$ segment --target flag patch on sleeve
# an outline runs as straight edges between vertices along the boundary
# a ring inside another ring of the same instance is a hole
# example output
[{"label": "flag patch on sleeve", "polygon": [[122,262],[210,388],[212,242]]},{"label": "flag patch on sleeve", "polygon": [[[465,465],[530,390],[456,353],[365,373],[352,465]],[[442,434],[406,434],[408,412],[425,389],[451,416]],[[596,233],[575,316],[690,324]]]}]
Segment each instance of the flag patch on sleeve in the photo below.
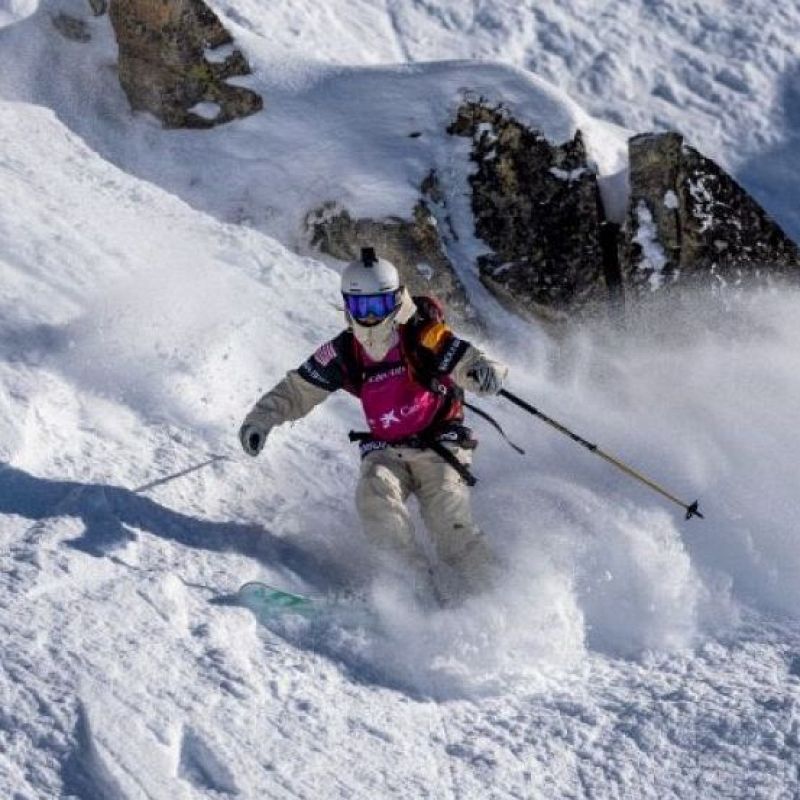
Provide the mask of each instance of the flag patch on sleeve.
[{"label": "flag patch on sleeve", "polygon": [[320,366],[325,367],[336,358],[337,354],[336,350],[332,342],[328,342],[319,347],[318,349],[314,354],[313,358]]}]

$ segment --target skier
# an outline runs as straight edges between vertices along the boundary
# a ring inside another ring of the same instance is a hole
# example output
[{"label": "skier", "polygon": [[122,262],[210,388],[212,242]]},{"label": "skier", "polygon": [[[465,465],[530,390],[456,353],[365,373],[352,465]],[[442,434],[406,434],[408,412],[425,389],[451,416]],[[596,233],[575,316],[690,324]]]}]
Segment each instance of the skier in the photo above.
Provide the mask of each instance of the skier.
[{"label": "skier", "polygon": [[240,431],[241,444],[248,455],[258,456],[273,426],[302,417],[336,390],[344,389],[360,399],[370,432],[351,434],[351,439],[360,443],[362,462],[355,501],[365,534],[394,569],[398,555],[416,583],[432,576],[427,560],[417,544],[406,501],[414,493],[439,560],[450,570],[450,582],[431,587],[442,602],[453,602],[489,587],[495,562],[483,533],[473,524],[467,484],[475,483],[469,468],[476,441],[463,423],[463,389],[487,396],[499,392],[508,369],[454,334],[444,321],[440,305],[430,297],[412,297],[400,282],[396,267],[365,247],[359,259],[349,264],[340,280],[348,328],[326,343],[261,398],[246,417]]}]

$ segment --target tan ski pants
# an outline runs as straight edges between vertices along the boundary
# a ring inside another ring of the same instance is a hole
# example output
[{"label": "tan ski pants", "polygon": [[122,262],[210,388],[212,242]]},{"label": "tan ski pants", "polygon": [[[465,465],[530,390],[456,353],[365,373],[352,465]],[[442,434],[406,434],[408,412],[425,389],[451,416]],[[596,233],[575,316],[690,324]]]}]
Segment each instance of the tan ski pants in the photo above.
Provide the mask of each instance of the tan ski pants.
[{"label": "tan ski pants", "polygon": [[[410,495],[415,495],[438,560],[456,573],[464,594],[477,593],[489,586],[494,559],[485,537],[473,522],[470,506],[469,488],[453,468],[433,451],[402,447],[390,447],[367,454],[362,461],[360,477],[356,494],[356,504],[366,536],[380,551],[398,554],[411,570],[428,572],[428,562],[414,536],[414,529],[406,503]],[[459,448],[454,450],[460,460],[468,466],[471,462],[471,451]]]}]

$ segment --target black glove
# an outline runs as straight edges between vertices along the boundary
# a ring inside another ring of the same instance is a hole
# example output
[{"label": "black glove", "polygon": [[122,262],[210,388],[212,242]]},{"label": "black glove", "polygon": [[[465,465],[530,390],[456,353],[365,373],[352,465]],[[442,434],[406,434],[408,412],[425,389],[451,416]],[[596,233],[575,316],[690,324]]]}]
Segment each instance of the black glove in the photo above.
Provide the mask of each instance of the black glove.
[{"label": "black glove", "polygon": [[477,385],[478,392],[483,395],[495,395],[501,390],[507,370],[504,366],[498,364],[494,364],[487,361],[473,368],[470,374]]},{"label": "black glove", "polygon": [[254,457],[258,455],[264,446],[270,429],[254,423],[246,423],[240,428],[239,437],[244,451],[249,455]]}]

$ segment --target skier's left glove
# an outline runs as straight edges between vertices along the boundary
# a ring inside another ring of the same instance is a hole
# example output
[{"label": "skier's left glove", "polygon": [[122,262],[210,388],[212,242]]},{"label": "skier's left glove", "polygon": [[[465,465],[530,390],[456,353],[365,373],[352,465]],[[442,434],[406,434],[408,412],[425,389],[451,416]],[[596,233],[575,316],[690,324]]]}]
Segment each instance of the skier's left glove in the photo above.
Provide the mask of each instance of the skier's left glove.
[{"label": "skier's left glove", "polygon": [[269,433],[269,429],[261,425],[250,423],[244,423],[240,429],[239,436],[244,451],[249,455],[254,457],[258,455],[262,449]]},{"label": "skier's left glove", "polygon": [[495,395],[499,393],[502,388],[504,380],[507,374],[508,370],[505,366],[487,361],[485,361],[471,369],[470,376],[476,384],[476,390],[479,394],[486,395]]}]

